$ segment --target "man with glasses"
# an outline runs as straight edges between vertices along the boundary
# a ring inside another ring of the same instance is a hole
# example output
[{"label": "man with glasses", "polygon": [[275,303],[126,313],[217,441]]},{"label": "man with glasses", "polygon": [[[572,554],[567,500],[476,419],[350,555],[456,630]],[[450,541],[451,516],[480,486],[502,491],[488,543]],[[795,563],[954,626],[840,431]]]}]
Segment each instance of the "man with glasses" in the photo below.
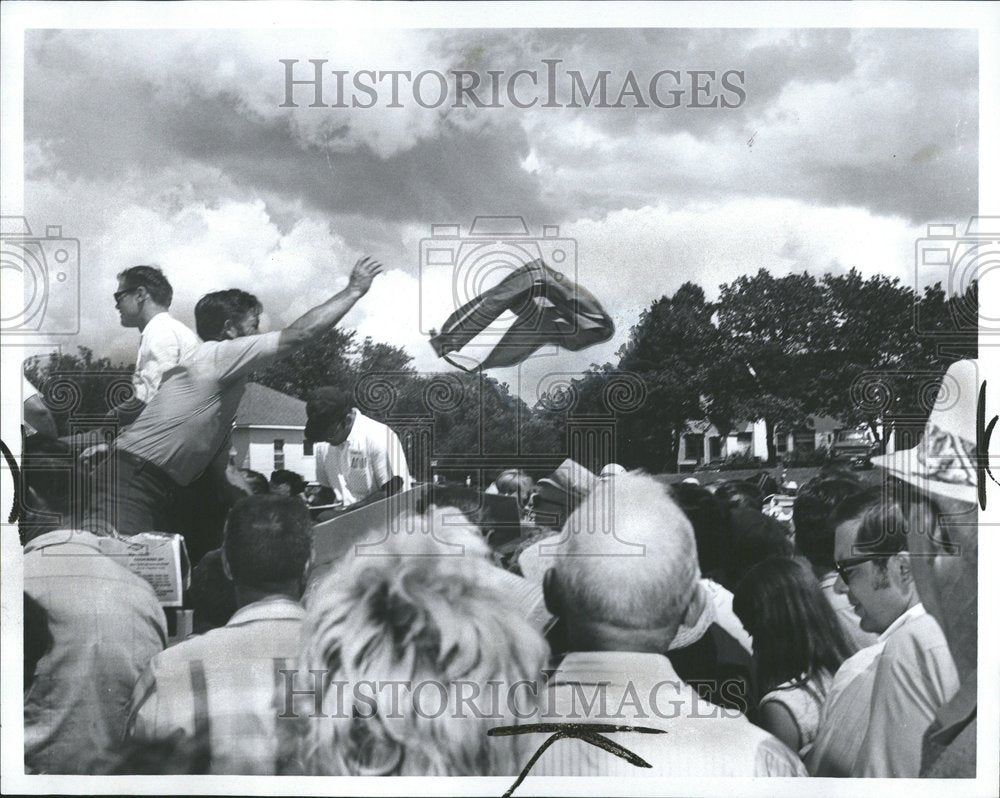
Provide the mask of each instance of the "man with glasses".
[{"label": "man with glasses", "polygon": [[810,756],[810,771],[817,775],[848,775],[868,777],[918,777],[920,769],[922,737],[936,710],[953,696],[958,686],[956,669],[940,626],[924,608],[917,591],[908,544],[906,522],[894,492],[881,485],[846,498],[835,511],[835,567],[838,574],[837,591],[845,593],[860,619],[862,629],[879,635],[877,644],[847,660],[838,672],[824,708],[815,752]]},{"label": "man with glasses", "polygon": [[181,490],[203,477],[226,491],[224,472],[228,458],[231,428],[250,373],[292,353],[339,322],[367,291],[383,266],[372,258],[358,259],[346,287],[281,330],[258,334],[262,305],[255,296],[239,289],[218,290],[201,297],[194,310],[198,333],[202,340],[192,355],[171,369],[142,414],[115,440],[112,467],[96,479],[90,523],[110,522],[119,534],[131,535],[147,531],[176,531],[188,535],[188,550],[193,560],[216,542],[203,539],[205,529],[194,531],[179,521],[183,510],[201,511]]},{"label": "man with glasses", "polygon": [[140,344],[132,380],[135,396],[128,409],[116,408],[119,421],[126,424],[132,421],[159,389],[164,372],[190,356],[198,345],[198,338],[187,326],[173,318],[168,311],[172,301],[173,288],[160,269],[145,264],[128,268],[118,274],[118,290],[113,294],[122,327],[139,329]]}]

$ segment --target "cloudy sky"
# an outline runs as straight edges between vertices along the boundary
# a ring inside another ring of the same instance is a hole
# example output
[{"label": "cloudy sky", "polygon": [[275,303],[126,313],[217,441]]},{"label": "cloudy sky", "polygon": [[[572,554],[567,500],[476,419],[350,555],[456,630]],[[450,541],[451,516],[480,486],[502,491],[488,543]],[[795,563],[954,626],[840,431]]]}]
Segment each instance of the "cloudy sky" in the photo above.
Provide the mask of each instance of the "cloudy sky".
[{"label": "cloudy sky", "polygon": [[[266,31],[30,30],[25,39],[25,207],[33,227],[56,224],[81,241],[82,329],[77,342],[126,361],[135,355],[137,332],[120,328],[111,298],[117,271],[136,263],[160,264],[175,287],[174,314],[193,326],[193,303],[206,291],[236,286],[251,290],[263,300],[273,330],[342,287],[356,257],[372,253],[388,270],[345,322],[361,334],[406,347],[422,370],[450,370],[428,346],[426,333],[454,309],[453,271],[420,263],[420,244],[435,223],[469,226],[476,215],[521,215],[534,233],[551,224],[577,243],[576,277],[604,303],[619,329],[613,342],[578,353],[548,353],[517,369],[496,372],[530,400],[544,371],[575,371],[611,359],[644,306],[694,279],[712,296],[720,283],[763,266],[777,273],[806,269],[816,274],[853,267],[913,279],[913,243],[928,222],[957,221],[977,212],[978,34],[962,30],[496,29],[492,30]],[[311,90],[296,94],[300,108],[284,108],[284,59],[300,59],[305,78],[309,59],[327,59],[325,70],[411,70],[543,70],[542,59],[560,58],[559,74],[578,69],[589,83],[604,69],[615,92],[631,69],[642,84],[660,70],[742,70],[746,100],[737,108],[421,108],[404,90],[400,108],[387,108],[386,85],[376,108],[310,108]]]}]

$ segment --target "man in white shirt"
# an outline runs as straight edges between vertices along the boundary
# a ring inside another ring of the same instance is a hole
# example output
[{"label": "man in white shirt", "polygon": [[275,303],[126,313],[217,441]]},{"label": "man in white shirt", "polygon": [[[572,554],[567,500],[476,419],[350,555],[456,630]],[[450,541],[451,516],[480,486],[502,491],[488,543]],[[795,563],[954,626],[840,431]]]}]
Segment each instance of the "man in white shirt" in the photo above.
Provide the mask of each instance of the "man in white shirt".
[{"label": "man in white shirt", "polygon": [[146,265],[137,265],[118,273],[118,289],[113,295],[122,326],[140,330],[140,344],[132,380],[135,396],[127,409],[117,408],[120,422],[127,423],[133,420],[158,390],[165,371],[190,356],[198,345],[198,338],[187,326],[173,318],[168,311],[172,301],[173,288],[160,269]]},{"label": "man in white shirt", "polygon": [[106,472],[116,478],[98,478],[96,505],[91,508],[91,519],[111,521],[119,533],[130,535],[150,530],[174,531],[179,489],[192,483],[211,467],[225,466],[231,429],[249,374],[290,353],[337,323],[369,289],[372,281],[382,270],[382,265],[369,257],[358,260],[344,289],[282,330],[258,335],[262,306],[255,296],[239,289],[213,292],[201,298],[195,309],[198,332],[203,341],[189,358],[165,371],[159,390],[133,424],[126,428],[114,443],[114,467]]},{"label": "man in white shirt", "polygon": [[397,436],[388,426],[365,416],[353,405],[351,392],[341,388],[323,387],[313,392],[307,403],[306,439],[315,441],[316,480],[320,485],[337,493],[345,507],[361,506],[387,497],[410,487],[410,477],[403,449]]},{"label": "man in white shirt", "polygon": [[[958,689],[958,676],[942,630],[920,602],[910,561],[905,522],[896,500],[880,486],[846,499],[835,511],[835,557],[839,592],[845,592],[860,618],[860,626],[865,631],[878,633],[882,652],[825,707],[817,740],[818,749],[809,759],[817,775],[850,775],[864,777],[915,777],[919,776],[923,733],[938,710]],[[831,763],[829,748],[838,752]],[[863,700],[870,690],[870,701]]]},{"label": "man in white shirt", "polygon": [[[623,474],[597,484],[570,517],[564,530],[565,543],[552,556],[543,582],[547,609],[559,618],[568,653],[549,680],[547,693],[540,697],[540,723],[583,723],[649,727],[666,733],[614,732],[607,738],[642,758],[651,768],[640,768],[606,751],[576,739],[559,740],[543,753],[531,769],[531,775],[639,777],[734,776],[799,776],[807,773],[796,755],[773,736],[750,723],[740,712],[708,703],[678,676],[665,652],[683,623],[691,626],[701,608],[694,600],[700,574],[691,524],[660,483],[647,475]],[[528,749],[537,748],[545,738],[523,734]],[[627,540],[634,551],[623,550],[621,540]]]}]

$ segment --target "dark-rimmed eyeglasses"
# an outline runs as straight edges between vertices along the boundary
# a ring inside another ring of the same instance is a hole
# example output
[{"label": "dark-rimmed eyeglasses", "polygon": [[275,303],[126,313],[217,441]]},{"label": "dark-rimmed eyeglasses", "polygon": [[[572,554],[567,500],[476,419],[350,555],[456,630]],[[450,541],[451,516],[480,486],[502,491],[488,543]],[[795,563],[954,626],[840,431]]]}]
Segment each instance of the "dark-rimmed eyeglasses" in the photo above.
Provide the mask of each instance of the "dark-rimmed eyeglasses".
[{"label": "dark-rimmed eyeglasses", "polygon": [[875,554],[871,555],[855,557],[837,561],[834,566],[837,573],[844,583],[848,583],[851,574],[858,567],[866,562],[882,559],[887,559],[893,555],[890,554]]},{"label": "dark-rimmed eyeglasses", "polygon": [[114,292],[113,297],[116,305],[120,302],[122,298],[138,290],[137,287],[130,288],[124,289]]}]

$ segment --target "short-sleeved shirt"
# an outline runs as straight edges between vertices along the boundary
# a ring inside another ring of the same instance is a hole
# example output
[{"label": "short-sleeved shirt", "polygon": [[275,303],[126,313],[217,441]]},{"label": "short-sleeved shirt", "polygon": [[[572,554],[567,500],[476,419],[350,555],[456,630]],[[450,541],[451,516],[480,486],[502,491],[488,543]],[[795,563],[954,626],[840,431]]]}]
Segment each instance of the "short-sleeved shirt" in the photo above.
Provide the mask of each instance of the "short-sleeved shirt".
[{"label": "short-sleeved shirt", "polygon": [[229,340],[202,342],[189,358],[165,371],[159,390],[134,423],[124,430],[116,442],[117,447],[159,467],[180,485],[188,485],[199,476],[228,441],[239,403],[243,396],[247,379],[252,372],[271,363],[277,355],[280,331]]},{"label": "short-sleeved shirt", "polygon": [[150,319],[141,333],[136,365],[132,378],[136,399],[144,403],[148,404],[159,389],[165,371],[191,356],[199,345],[199,339],[187,326],[175,319],[166,312],[161,312]]},{"label": "short-sleeved shirt", "polygon": [[410,476],[402,447],[396,434],[387,426],[365,416],[355,409],[355,419],[348,437],[342,444],[335,446],[325,442],[316,443],[314,447],[317,482],[338,492],[346,506],[362,501],[397,476],[402,479],[404,489],[409,487]]},{"label": "short-sleeved shirt", "polygon": [[[750,723],[742,714],[707,703],[676,672],[667,658],[654,653],[590,651],[569,653],[549,679],[546,694],[540,701],[543,711],[526,723],[576,722],[648,727],[663,730],[665,735],[630,732],[609,733],[607,738],[645,760],[651,768],[640,768],[607,751],[579,740],[560,740],[546,750],[531,769],[532,776],[593,776],[633,779],[640,777],[783,777],[808,775],[798,757],[775,737]],[[523,736],[530,749],[536,749],[546,737],[541,734]]]},{"label": "short-sleeved shirt", "polygon": [[129,701],[133,686],[153,656],[165,647],[167,622],[151,586],[115,560],[101,553],[95,536],[83,531],[55,530],[27,542],[24,557],[24,591],[44,610],[53,646],[37,663],[35,679],[24,703],[24,741],[25,765],[34,772],[75,774],[106,772],[118,751],[126,726]]},{"label": "short-sleeved shirt", "polygon": [[292,711],[283,705],[286,695],[283,670],[295,674],[304,609],[299,602],[275,595],[240,608],[224,627],[193,637],[158,654],[135,686],[128,735],[143,740],[164,740],[181,731],[207,751],[211,774],[273,775],[278,772],[282,749],[279,717]]}]

